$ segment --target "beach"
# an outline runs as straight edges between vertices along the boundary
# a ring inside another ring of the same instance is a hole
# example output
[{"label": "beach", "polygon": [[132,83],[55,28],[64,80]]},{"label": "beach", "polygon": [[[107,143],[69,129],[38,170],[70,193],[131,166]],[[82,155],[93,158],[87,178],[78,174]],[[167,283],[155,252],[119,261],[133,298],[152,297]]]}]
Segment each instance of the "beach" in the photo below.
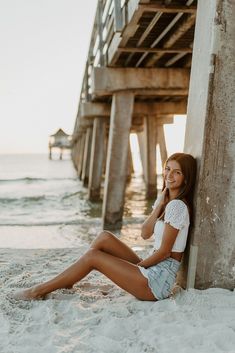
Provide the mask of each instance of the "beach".
[{"label": "beach", "polygon": [[52,249],[23,249],[19,250],[11,249],[1,249],[1,269],[0,273],[1,287],[0,301],[1,305],[0,316],[0,339],[1,353],[24,353],[33,352],[56,353],[60,352],[77,353],[118,353],[122,352],[133,353],[163,353],[178,352],[197,353],[220,352],[235,353],[235,292],[223,289],[213,288],[204,291],[194,290],[183,291],[168,299],[157,302],[141,302],[117,287],[105,277],[97,272],[93,272],[72,289],[60,290],[48,295],[45,300],[33,301],[16,301],[10,297],[11,293],[18,289],[32,285],[48,279],[55,275],[73,262],[87,249],[87,244],[76,248]]},{"label": "beach", "polygon": [[[26,288],[51,278],[76,261],[88,248],[90,243],[101,230],[101,203],[91,204],[86,197],[86,190],[77,179],[70,160],[49,163],[46,157],[25,157],[18,160],[19,168],[15,168],[16,158],[6,162],[5,168],[0,171],[0,301],[0,353],[7,353],[63,353],[144,353],[166,353],[171,352],[204,353],[235,353],[235,291],[220,288],[180,290],[164,301],[148,302],[140,301],[122,290],[101,274],[95,271],[71,289],[58,290],[46,296],[45,300],[31,301],[16,301],[11,295],[19,289]],[[151,209],[151,203],[145,200],[143,183],[137,175],[128,186],[126,203],[122,229],[114,233],[143,257],[147,256],[152,249],[152,238],[146,241],[140,238],[141,224]]]}]

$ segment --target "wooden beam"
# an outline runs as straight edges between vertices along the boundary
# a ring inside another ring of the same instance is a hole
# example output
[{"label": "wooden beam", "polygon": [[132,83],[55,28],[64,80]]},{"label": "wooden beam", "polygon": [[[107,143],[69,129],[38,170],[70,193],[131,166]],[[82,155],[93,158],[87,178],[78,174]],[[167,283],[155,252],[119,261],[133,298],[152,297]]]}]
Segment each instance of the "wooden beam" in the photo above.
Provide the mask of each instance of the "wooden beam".
[{"label": "wooden beam", "polygon": [[174,5],[176,6],[170,5],[168,6],[156,4],[140,4],[139,6],[143,11],[144,12],[154,12],[173,13],[196,13],[197,9],[197,7],[195,6],[182,6]]},{"label": "wooden beam", "polygon": [[160,19],[162,15],[162,12],[157,12],[159,13],[156,13],[154,17],[148,25],[144,32],[142,34],[140,38],[137,43],[137,47],[139,47],[143,42],[152,30],[156,25],[157,23]]},{"label": "wooden beam", "polygon": [[123,48],[125,47],[120,47],[116,49],[121,52],[145,53],[143,52],[152,53],[159,53],[163,54],[170,53],[192,53],[192,48],[157,48],[139,47],[129,47]]},{"label": "wooden beam", "polygon": [[182,51],[181,53],[177,53],[179,54],[173,56],[173,57],[166,62],[164,66],[167,67],[168,67],[172,65],[178,61],[188,53],[183,53]]},{"label": "wooden beam", "polygon": [[[143,32],[136,45],[136,47],[140,47],[141,45],[154,27],[161,17],[162,13],[158,12],[158,14],[157,12],[152,20],[148,25],[144,32]],[[125,62],[125,63],[126,68],[129,64],[135,52],[134,52],[130,54]]]},{"label": "wooden beam", "polygon": [[115,92],[122,91],[131,91],[138,95],[138,94],[159,96],[166,95],[183,96],[187,94],[189,83],[190,73],[189,69],[181,68],[153,68],[149,69],[143,68],[118,68],[94,67],[91,77],[91,92],[93,97],[98,96],[104,96],[111,95]]},{"label": "wooden beam", "polygon": [[[192,26],[195,22],[196,14],[193,14],[187,18],[184,22],[173,34],[164,44],[164,48],[170,48],[188,29],[192,27]],[[152,48],[156,47],[156,46],[166,35],[175,25],[180,19],[183,15],[183,14],[184,13],[180,12],[175,15],[175,16],[171,22],[166,26],[162,32],[154,41],[150,46]],[[164,54],[157,54],[153,55],[148,61],[146,66],[149,67],[154,66],[155,62]],[[138,67],[148,54],[146,51],[141,57],[138,61],[136,65],[136,67]]]},{"label": "wooden beam", "polygon": [[129,38],[133,36],[137,30],[139,26],[138,24],[140,19],[142,15],[142,11],[143,10],[139,9],[138,4],[139,0],[133,0],[128,2],[128,6],[127,17],[126,21],[128,25],[124,27],[122,33],[116,32],[113,36],[108,49],[107,55],[108,65],[110,66],[114,66],[122,52],[118,52],[117,49],[119,45],[124,46],[126,45],[129,39]]},{"label": "wooden beam", "polygon": [[[161,33],[154,41],[150,46],[152,48],[156,47],[156,46],[164,37],[179,20],[182,16],[183,15],[182,13],[178,13],[174,18],[168,25],[169,26],[164,27],[164,29]],[[144,53],[138,61],[136,65],[137,68],[149,53]],[[156,53],[155,55],[157,55]]]},{"label": "wooden beam", "polygon": [[108,48],[107,55],[107,59],[109,67],[110,66],[114,66],[115,63],[118,59],[121,54],[117,49],[122,40],[121,33],[117,32],[115,33],[114,34],[112,40]]},{"label": "wooden beam", "polygon": [[139,4],[140,0],[129,0],[127,3],[127,23],[129,23],[133,24],[133,19],[136,24],[140,21],[138,21],[143,12],[143,10],[140,10]]},{"label": "wooden beam", "polygon": [[146,97],[159,98],[166,97],[167,99],[171,97],[176,97],[180,99],[180,98],[185,100],[188,95],[188,88],[180,88],[176,89],[172,88],[166,89],[162,88],[162,89],[158,88],[154,89],[141,89],[143,88],[135,89],[126,89],[122,88],[121,90],[117,89],[115,89],[111,91],[106,90],[100,91],[92,95],[92,99],[94,100],[99,97],[108,97],[115,93],[115,92],[122,91],[127,91],[131,92],[137,97],[143,97],[148,98]]},{"label": "wooden beam", "polygon": [[[195,24],[196,15],[192,15],[188,17],[169,38],[163,45],[164,50],[165,49],[169,49],[170,48]],[[156,53],[147,61],[146,66],[148,67],[152,67],[164,54],[165,53]],[[154,45],[155,43],[154,47],[157,44],[155,40]]]}]

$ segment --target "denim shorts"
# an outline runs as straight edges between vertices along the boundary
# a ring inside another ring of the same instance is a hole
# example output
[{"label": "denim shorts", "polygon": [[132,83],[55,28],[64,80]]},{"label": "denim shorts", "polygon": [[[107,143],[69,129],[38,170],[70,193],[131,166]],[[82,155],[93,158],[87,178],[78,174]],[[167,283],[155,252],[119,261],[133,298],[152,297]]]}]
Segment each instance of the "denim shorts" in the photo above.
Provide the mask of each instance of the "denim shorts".
[{"label": "denim shorts", "polygon": [[167,298],[170,294],[176,279],[176,276],[180,266],[180,262],[170,257],[153,266],[146,268],[138,266],[140,270],[144,277],[148,278],[148,284],[152,292],[156,299],[161,300]]}]

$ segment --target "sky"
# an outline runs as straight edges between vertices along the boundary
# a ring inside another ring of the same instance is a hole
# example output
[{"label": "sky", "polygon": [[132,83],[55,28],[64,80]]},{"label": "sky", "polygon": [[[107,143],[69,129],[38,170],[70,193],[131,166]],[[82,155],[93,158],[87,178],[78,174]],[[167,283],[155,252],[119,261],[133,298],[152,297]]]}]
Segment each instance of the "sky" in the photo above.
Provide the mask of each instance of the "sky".
[{"label": "sky", "polygon": [[[1,50],[0,61],[0,154],[11,153],[47,153],[49,136],[61,128],[67,133],[72,134],[76,116],[81,87],[95,14],[97,4],[97,0],[0,0],[0,46]],[[169,153],[183,149],[185,119],[181,117],[175,119],[176,123],[174,127],[165,125],[165,131]]]},{"label": "sky", "polygon": [[47,153],[49,135],[55,133],[58,128],[63,128],[67,133],[72,134],[76,116],[81,87],[95,13],[97,0],[0,0],[0,46],[1,50],[0,61],[0,153]]},{"label": "sky", "polygon": [[[182,152],[184,149],[185,130],[186,126],[186,115],[175,115],[173,124],[163,124],[165,138],[166,142],[166,147],[168,156],[176,152]],[[130,138],[134,170],[137,172],[142,172],[142,167],[140,159],[140,155],[139,148],[137,140],[137,136],[135,134],[131,134],[131,140]],[[156,170],[159,175],[162,171],[161,162],[162,164],[160,152],[159,145],[156,146],[157,158],[157,168]]]}]

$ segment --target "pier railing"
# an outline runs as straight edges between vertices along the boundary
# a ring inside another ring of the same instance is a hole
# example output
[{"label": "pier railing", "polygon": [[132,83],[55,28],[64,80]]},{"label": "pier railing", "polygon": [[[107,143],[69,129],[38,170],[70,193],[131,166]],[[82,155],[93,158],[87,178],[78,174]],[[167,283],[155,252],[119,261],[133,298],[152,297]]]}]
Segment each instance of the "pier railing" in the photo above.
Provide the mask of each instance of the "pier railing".
[{"label": "pier railing", "polygon": [[[110,47],[116,33],[121,33],[126,25],[129,17],[128,14],[131,10],[128,6],[130,0],[98,0],[97,5],[94,23],[89,46],[88,55],[86,62],[80,96],[79,105],[83,102],[91,101],[91,75],[93,67],[100,67],[108,65],[108,51],[112,49]],[[78,129],[76,124],[74,132]],[[78,107],[78,114],[79,116],[80,107]]]},{"label": "pier railing", "polygon": [[[74,139],[82,127],[86,127],[86,122],[80,120],[81,107],[83,103],[92,101],[109,103],[109,97],[95,95],[93,87],[94,83],[93,73],[95,67],[138,68],[147,68],[151,67],[168,68],[190,69],[191,65],[193,39],[197,5],[197,0],[176,0],[173,2],[167,0],[163,1],[157,0],[98,0],[96,11],[84,73],[79,101],[78,112],[74,130]],[[166,97],[158,97],[158,100],[182,100],[187,92],[178,91],[170,92]],[[153,91],[152,96],[156,98]],[[140,99],[146,99],[145,96]]]}]

